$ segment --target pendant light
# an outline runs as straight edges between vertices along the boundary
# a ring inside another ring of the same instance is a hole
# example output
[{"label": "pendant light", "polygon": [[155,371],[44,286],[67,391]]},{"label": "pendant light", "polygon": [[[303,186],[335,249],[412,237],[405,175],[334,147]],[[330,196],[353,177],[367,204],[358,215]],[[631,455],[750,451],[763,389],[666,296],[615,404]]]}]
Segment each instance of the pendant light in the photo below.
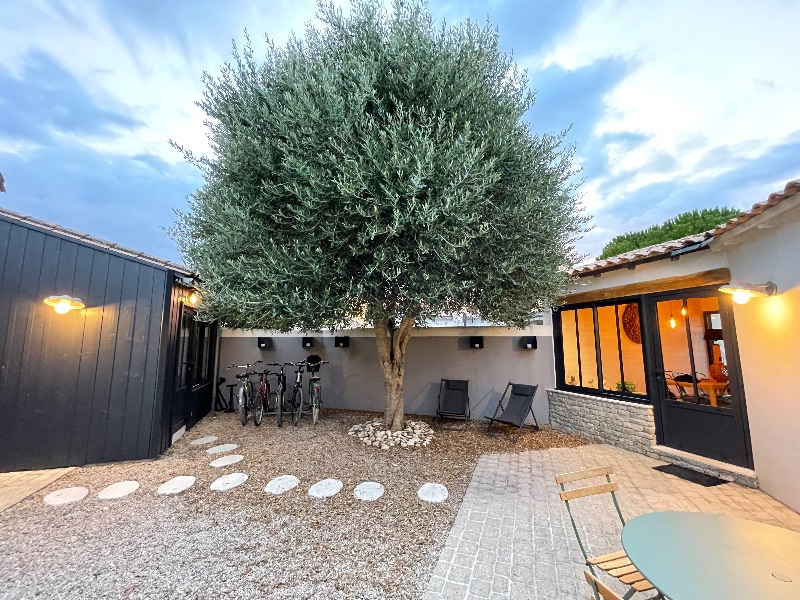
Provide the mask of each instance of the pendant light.
[{"label": "pendant light", "polygon": [[677,322],[674,316],[673,317],[672,306],[672,301],[670,301],[670,309],[669,326],[673,329],[677,328]]}]

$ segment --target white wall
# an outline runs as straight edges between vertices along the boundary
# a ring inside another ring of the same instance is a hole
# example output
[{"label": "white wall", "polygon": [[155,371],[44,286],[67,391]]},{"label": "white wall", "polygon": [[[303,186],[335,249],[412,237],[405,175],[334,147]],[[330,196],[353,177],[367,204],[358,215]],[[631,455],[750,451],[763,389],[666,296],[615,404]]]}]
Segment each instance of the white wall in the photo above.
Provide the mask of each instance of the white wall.
[{"label": "white wall", "polygon": [[783,203],[793,202],[798,205],[785,213],[781,224],[768,229],[752,227],[727,241],[726,246],[717,248],[727,252],[732,281],[757,284],[772,281],[778,285],[778,295],[768,298],[754,298],[744,305],[734,304],[735,321],[749,418],[755,468],[761,489],[800,512],[800,198],[796,197]]}]

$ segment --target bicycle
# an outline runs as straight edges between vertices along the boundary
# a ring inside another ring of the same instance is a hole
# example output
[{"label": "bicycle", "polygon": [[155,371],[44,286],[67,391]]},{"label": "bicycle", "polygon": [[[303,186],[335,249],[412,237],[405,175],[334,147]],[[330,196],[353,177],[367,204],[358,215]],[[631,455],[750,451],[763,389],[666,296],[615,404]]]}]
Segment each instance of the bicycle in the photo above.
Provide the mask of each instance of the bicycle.
[{"label": "bicycle", "polygon": [[305,361],[307,369],[311,376],[309,383],[309,400],[311,408],[312,421],[315,425],[318,421],[321,408],[321,378],[314,375],[319,372],[321,364],[329,364],[329,361],[324,361],[317,355],[309,355]]},{"label": "bicycle", "polygon": [[285,409],[285,398],[286,378],[284,370],[284,364],[280,363],[267,363],[268,366],[275,366],[280,368],[280,372],[276,373],[277,377],[277,388],[275,393],[276,403],[276,412],[275,410],[277,426],[282,428],[283,420],[283,413]]},{"label": "bicycle", "polygon": [[294,426],[298,425],[299,421],[301,417],[303,400],[302,375],[306,366],[305,361],[299,361],[295,363],[289,361],[283,364],[287,366],[295,366],[295,381],[292,393],[290,408],[291,419]]},{"label": "bicycle", "polygon": [[245,372],[235,376],[239,381],[240,385],[238,395],[238,409],[240,420],[243,426],[246,425],[250,413],[252,413],[253,421],[256,426],[260,426],[263,418],[263,406],[260,400],[256,403],[256,398],[250,378],[258,373],[251,368],[264,361],[259,360],[252,364],[240,365],[232,364],[227,369],[236,368],[245,369]]}]

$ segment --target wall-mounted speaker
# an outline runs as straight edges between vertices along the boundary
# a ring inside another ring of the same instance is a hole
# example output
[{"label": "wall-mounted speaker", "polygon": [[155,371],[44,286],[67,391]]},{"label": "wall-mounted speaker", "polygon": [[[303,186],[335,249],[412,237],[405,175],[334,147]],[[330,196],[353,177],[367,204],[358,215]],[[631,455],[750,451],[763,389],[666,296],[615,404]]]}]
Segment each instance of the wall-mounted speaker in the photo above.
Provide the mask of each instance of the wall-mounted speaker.
[{"label": "wall-mounted speaker", "polygon": [[537,340],[536,336],[522,336],[520,339],[520,348],[528,350],[537,348]]},{"label": "wall-mounted speaker", "polygon": [[348,348],[350,344],[350,336],[344,336],[338,337],[334,337],[335,347],[340,348]]},{"label": "wall-mounted speaker", "polygon": [[312,337],[302,337],[302,344],[303,348],[310,348],[314,346],[314,338]]},{"label": "wall-mounted speaker", "polygon": [[480,349],[484,348],[484,336],[470,336],[470,348],[476,349]]},{"label": "wall-mounted speaker", "polygon": [[271,350],[273,346],[272,338],[268,337],[257,337],[258,348],[261,350]]}]

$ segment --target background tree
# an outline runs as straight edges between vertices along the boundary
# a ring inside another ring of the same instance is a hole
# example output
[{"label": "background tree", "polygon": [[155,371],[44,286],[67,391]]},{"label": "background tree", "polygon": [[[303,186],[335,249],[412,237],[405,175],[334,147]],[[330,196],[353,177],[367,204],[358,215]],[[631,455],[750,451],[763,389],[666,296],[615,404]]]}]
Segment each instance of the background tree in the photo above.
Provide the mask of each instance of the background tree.
[{"label": "background tree", "polygon": [[682,213],[660,225],[655,225],[641,231],[628,233],[616,236],[602,249],[598,259],[602,259],[638,249],[710,230],[738,215],[740,211],[736,209],[724,207],[722,208],[717,207],[708,209],[696,210]]},{"label": "background tree", "polygon": [[204,184],[194,195],[173,231],[188,264],[203,276],[201,318],[216,318],[229,327],[308,331],[349,327],[355,318],[373,327],[386,390],[385,422],[394,431],[404,426],[403,389],[404,359],[412,328],[440,315],[465,309],[488,320],[519,327],[529,324],[534,313],[550,307],[563,291],[576,257],[573,246],[585,223],[570,181],[572,148],[562,146],[563,134],[534,134],[523,117],[535,99],[510,56],[499,51],[497,30],[470,22],[453,26],[435,25],[425,4],[399,0],[387,11],[379,1],[357,0],[348,15],[331,5],[318,5],[319,28],[309,25],[303,37],[293,35],[283,48],[270,42],[262,62],[255,60],[249,39],[241,52],[234,46],[232,63],[224,65],[218,78],[204,74],[205,93],[198,105],[207,113],[213,157],[197,157],[177,146],[204,174]]}]

